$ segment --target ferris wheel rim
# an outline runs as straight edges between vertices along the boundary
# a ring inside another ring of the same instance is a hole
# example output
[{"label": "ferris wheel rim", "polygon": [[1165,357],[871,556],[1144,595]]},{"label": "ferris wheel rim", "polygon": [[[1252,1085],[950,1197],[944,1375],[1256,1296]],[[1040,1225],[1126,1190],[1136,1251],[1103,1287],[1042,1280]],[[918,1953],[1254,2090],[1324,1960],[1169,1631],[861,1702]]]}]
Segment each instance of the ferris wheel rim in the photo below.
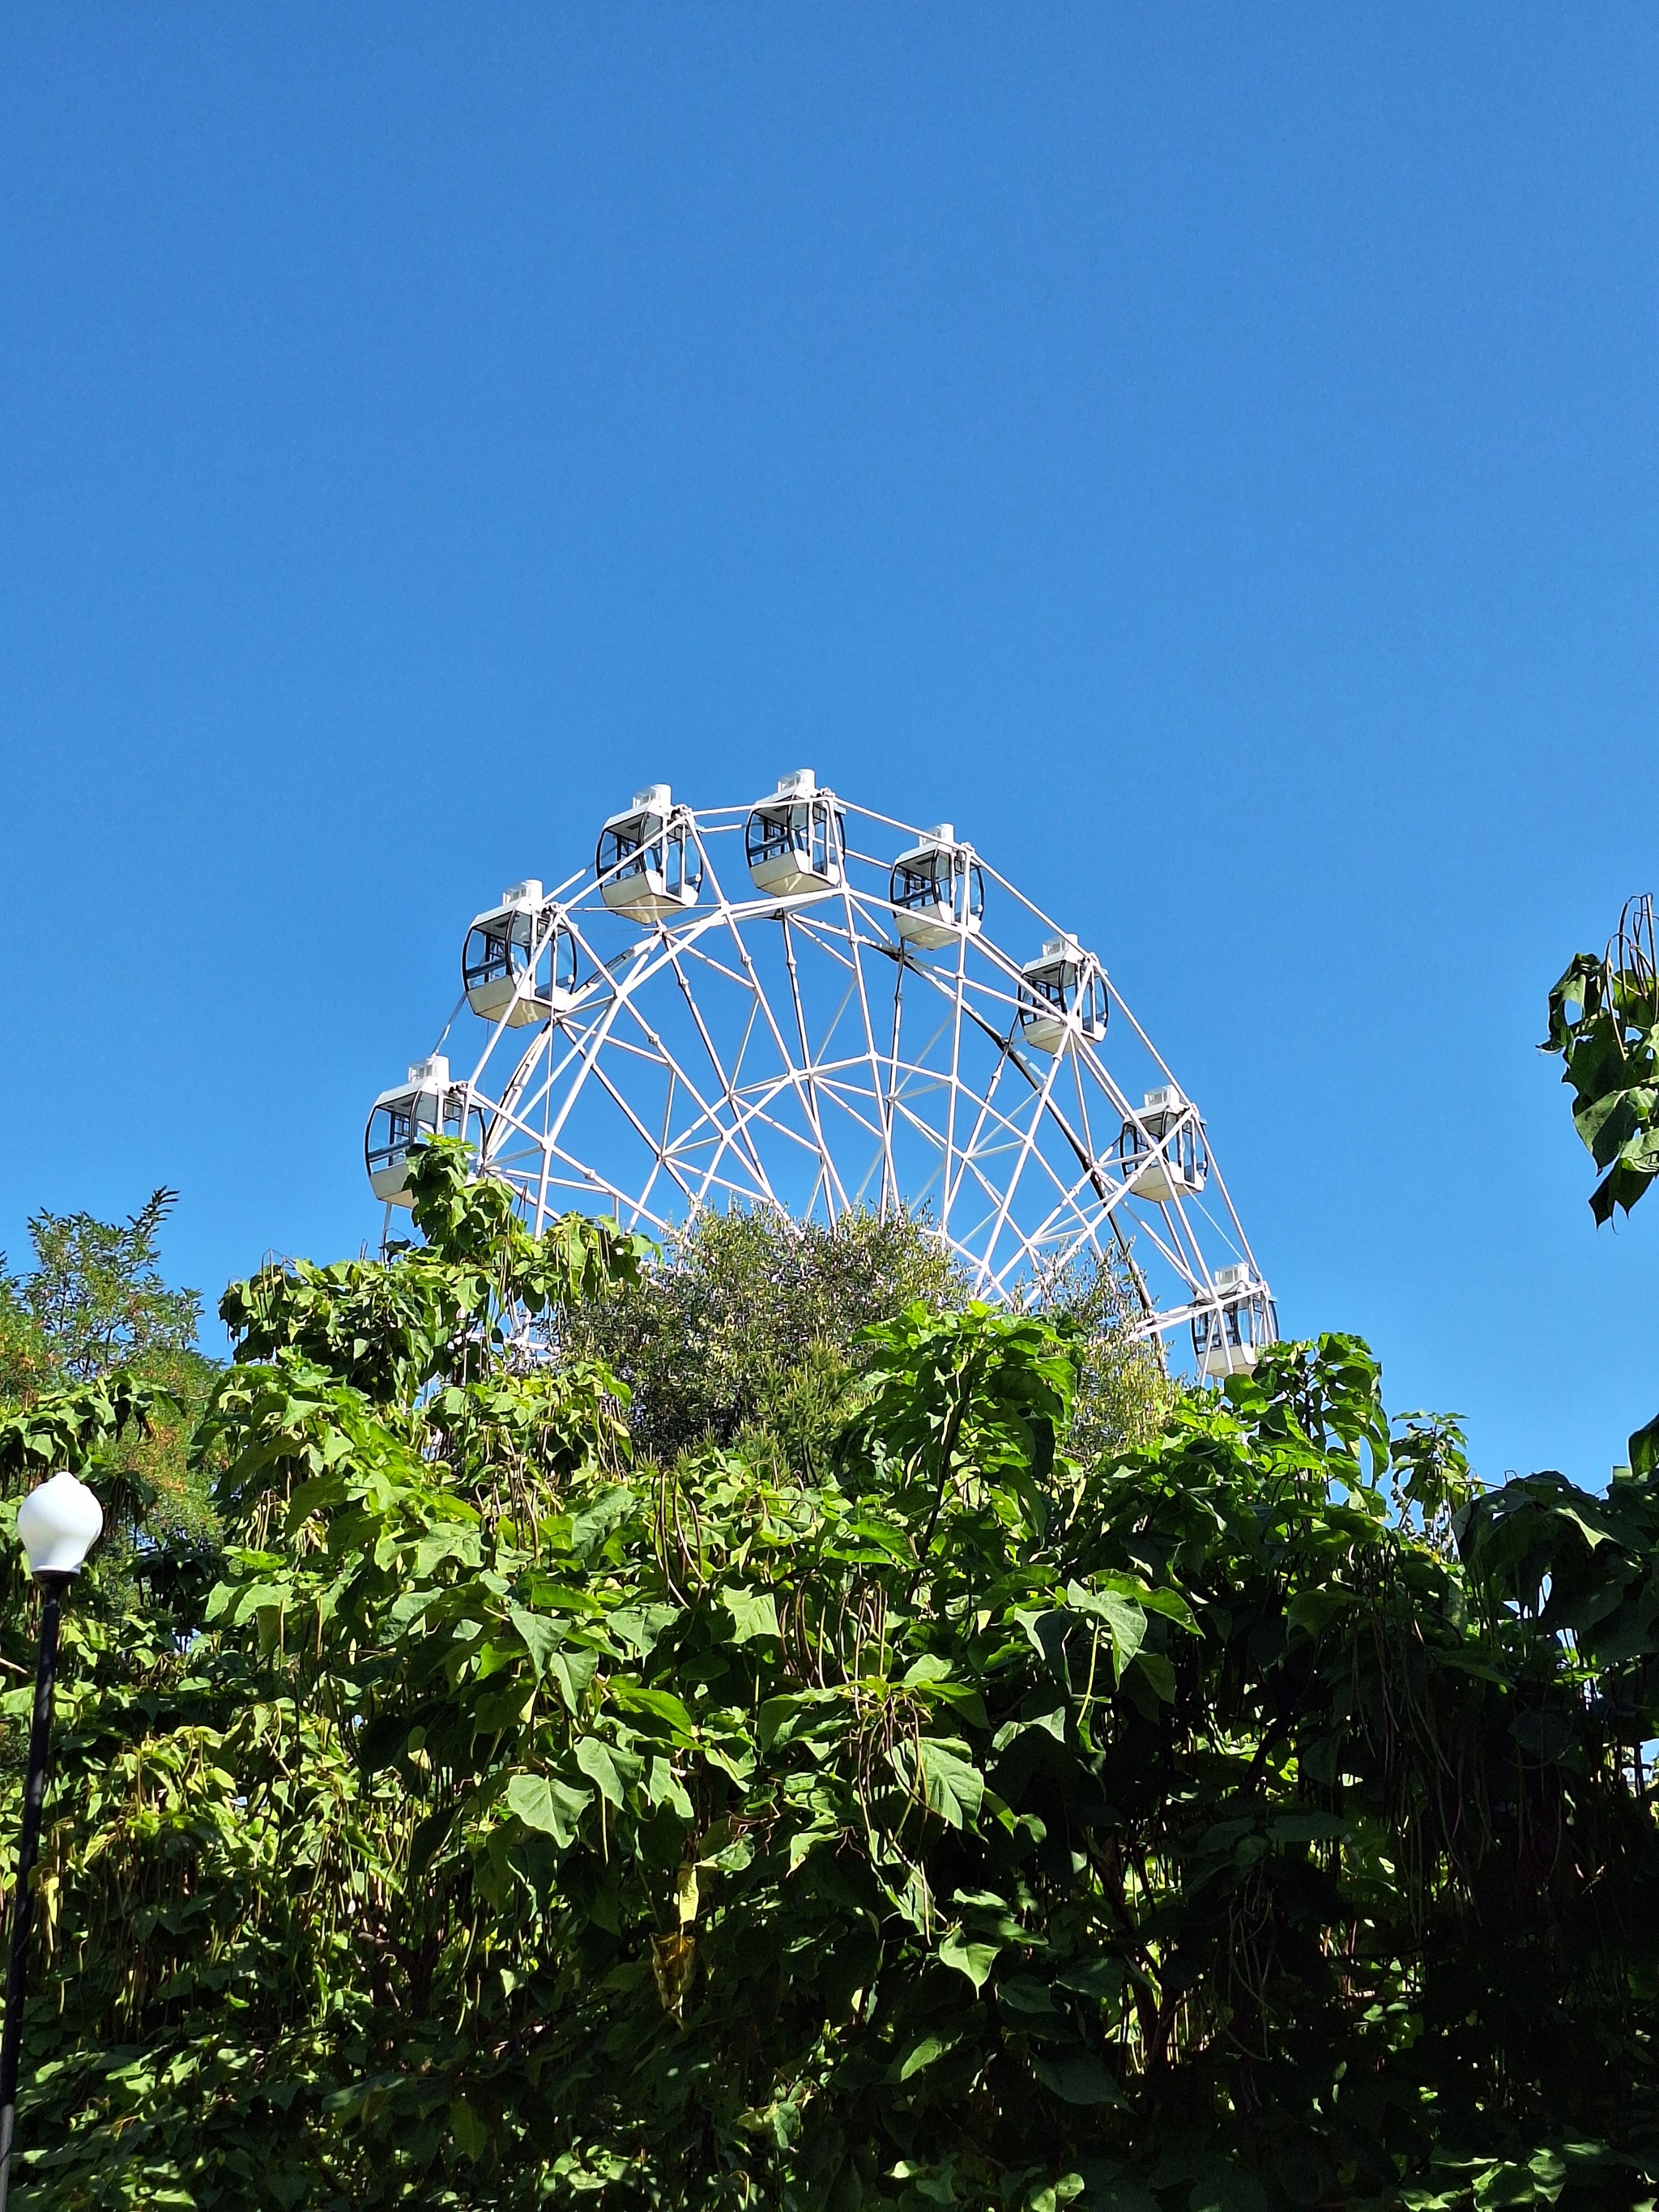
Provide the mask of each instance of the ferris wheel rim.
[{"label": "ferris wheel rim", "polygon": [[[743,805],[694,808],[655,785],[604,824],[593,862],[548,889],[527,878],[475,920],[466,939],[507,915],[498,968],[485,944],[491,1016],[471,1074],[450,1088],[480,1120],[479,1170],[506,1176],[538,1227],[559,1202],[594,1203],[669,1235],[690,1215],[725,1203],[796,1212],[762,1147],[816,1158],[807,1208],[833,1220],[856,1209],[938,1208],[934,1231],[970,1269],[976,1293],[1006,1300],[1049,1261],[1066,1267],[1085,1252],[1121,1262],[1142,1308],[1142,1334],[1161,1340],[1210,1323],[1247,1302],[1271,1319],[1271,1297],[1199,1113],[1101,960],[947,823],[929,830],[846,799],[803,771],[804,786]],[[566,1142],[567,1123],[603,1097],[649,1170],[629,1179]],[[797,965],[809,952],[819,967],[840,963],[845,987],[815,1039]],[[1113,1024],[1163,1080],[1138,1107],[1106,1055]],[[746,992],[748,1026],[726,1056],[698,999]],[[1041,933],[1042,953],[1021,962],[992,913],[992,893]],[[898,901],[899,865],[927,860],[934,889],[920,908]],[[892,967],[890,1040],[879,1043],[870,981],[882,961]],[[706,1063],[701,1091],[670,1037],[670,1015],[697,1039]],[[666,1087],[659,1127],[629,1093],[629,1067]],[[747,933],[776,927],[782,970],[769,982]],[[1157,1297],[1133,1248],[1139,1238],[1182,1296]],[[904,1032],[907,981],[912,1015],[931,1005],[939,1025],[919,1048]],[[564,948],[568,981],[535,983],[542,955]],[[854,1132],[868,1152],[861,1181],[837,1158]],[[820,871],[805,889],[761,887],[757,850],[781,882]],[[909,841],[898,855],[868,849],[865,825]],[[744,1067],[757,1029],[774,1059],[765,1077]],[[473,996],[464,951],[464,990],[438,1042],[444,1047]],[[939,913],[939,882],[963,884],[960,915]],[[811,811],[805,861],[798,857],[790,809]],[[670,1009],[654,1021],[641,1003],[654,987]],[[962,1069],[965,1032],[978,1056],[971,1082]],[[959,1236],[951,1217],[969,1203],[980,1209]],[[1169,1147],[1182,1129],[1194,1133],[1179,1162]],[[948,1032],[949,1065],[928,1062]],[[722,841],[736,849],[730,890]],[[1024,1092],[1001,1103],[1006,1081]]]}]

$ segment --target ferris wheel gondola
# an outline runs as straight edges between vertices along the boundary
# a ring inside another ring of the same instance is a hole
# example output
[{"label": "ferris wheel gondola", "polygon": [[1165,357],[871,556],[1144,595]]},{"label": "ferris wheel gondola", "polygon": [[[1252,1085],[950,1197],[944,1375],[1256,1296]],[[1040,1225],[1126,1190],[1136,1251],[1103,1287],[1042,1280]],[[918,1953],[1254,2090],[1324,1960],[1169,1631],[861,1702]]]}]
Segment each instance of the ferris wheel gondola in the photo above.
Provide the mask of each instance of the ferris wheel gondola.
[{"label": "ferris wheel gondola", "polygon": [[920,844],[900,854],[891,868],[890,891],[898,934],[908,943],[929,950],[940,950],[963,936],[977,934],[981,927],[985,900],[983,872],[969,848],[956,842],[953,825],[945,822],[926,832]]},{"label": "ferris wheel gondola", "polygon": [[380,1093],[371,1111],[365,1135],[365,1164],[374,1195],[389,1205],[406,1207],[412,1203],[408,1188],[410,1153],[427,1138],[441,1134],[466,1139],[482,1149],[486,1132],[484,1114],[471,1098],[468,1085],[451,1083],[448,1059],[435,1054],[409,1066],[406,1082]]},{"label": "ferris wheel gondola", "polygon": [[569,1007],[576,999],[577,958],[574,940],[555,905],[543,900],[541,882],[532,878],[506,889],[500,905],[474,918],[462,949],[463,988],[472,1012],[484,1020],[505,1019],[511,1027],[529,1026]]},{"label": "ferris wheel gondola", "polygon": [[817,791],[814,771],[805,769],[781,778],[774,798],[752,808],[745,827],[745,854],[750,878],[760,891],[791,896],[834,890],[842,880],[842,834],[840,811],[831,793]]},{"label": "ferris wheel gondola", "polygon": [[695,835],[686,810],[674,808],[671,787],[665,784],[649,787],[635,794],[630,807],[605,823],[596,851],[595,869],[600,895],[608,908],[639,923],[653,926],[696,903],[702,873]]},{"label": "ferris wheel gondola", "polygon": [[1250,1372],[1263,1349],[1278,1338],[1277,1311],[1265,1285],[1248,1263],[1242,1262],[1218,1270],[1214,1283],[1217,1304],[1195,1314],[1190,1324],[1194,1352],[1200,1376],[1218,1381],[1230,1375]]},{"label": "ferris wheel gondola", "polygon": [[1122,1124],[1117,1150],[1119,1170],[1126,1185],[1141,1198],[1163,1202],[1176,1197],[1195,1196],[1203,1190],[1209,1167],[1202,1123],[1195,1109],[1172,1084],[1148,1090],[1139,1109]]},{"label": "ferris wheel gondola", "polygon": [[1045,1053],[1058,1053],[1079,1039],[1097,1044],[1105,1037],[1109,1015],[1109,1002],[1103,974],[1093,957],[1083,951],[1073,937],[1062,935],[1048,940],[1039,957],[1025,965],[1019,1019],[1025,1042]]}]

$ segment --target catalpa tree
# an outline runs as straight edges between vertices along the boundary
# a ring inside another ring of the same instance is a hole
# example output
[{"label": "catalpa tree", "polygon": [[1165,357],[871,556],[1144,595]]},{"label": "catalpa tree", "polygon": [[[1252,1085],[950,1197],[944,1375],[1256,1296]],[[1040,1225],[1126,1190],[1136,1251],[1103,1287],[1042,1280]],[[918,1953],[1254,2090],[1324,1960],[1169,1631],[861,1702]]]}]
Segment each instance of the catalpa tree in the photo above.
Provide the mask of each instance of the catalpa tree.
[{"label": "catalpa tree", "polygon": [[[1547,1475],[1481,1494],[1449,1422],[1384,1415],[1375,1362],[1352,1337],[1279,1347],[1221,1393],[1138,1395],[1134,1434],[1076,1419],[1084,1326],[976,1305],[939,1284],[842,1345],[790,1353],[821,1381],[769,1426],[764,1393],[725,1392],[732,1420],[653,1458],[635,1449],[625,1382],[594,1347],[639,1344],[642,1249],[610,1226],[573,1218],[534,1238],[455,1146],[433,1144],[414,1170],[418,1245],[378,1261],[269,1268],[226,1297],[234,1344],[194,1444],[218,1512],[216,1550],[184,1573],[143,1528],[118,1577],[94,1566],[70,1624],[20,2132],[17,2209],[613,2206],[619,2212],[929,2208],[1627,2205],[1652,2197],[1659,1860],[1644,1745],[1659,1734],[1659,1492],[1639,1473],[1595,1498]],[[0,1427],[7,1504],[49,1464],[107,1483],[154,1401],[107,1383],[47,1394]],[[7,1547],[0,1650],[15,1680],[27,1663],[28,1601]],[[21,1685],[6,1698],[6,1822],[14,1819]]]}]

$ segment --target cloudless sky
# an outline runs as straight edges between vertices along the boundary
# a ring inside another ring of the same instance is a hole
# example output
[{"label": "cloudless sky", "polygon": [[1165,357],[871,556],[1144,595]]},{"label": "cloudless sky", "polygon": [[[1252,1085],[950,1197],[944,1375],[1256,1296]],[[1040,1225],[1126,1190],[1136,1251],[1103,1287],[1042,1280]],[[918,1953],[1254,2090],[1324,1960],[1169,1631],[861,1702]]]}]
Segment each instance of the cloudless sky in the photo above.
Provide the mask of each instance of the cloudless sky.
[{"label": "cloudless sky", "polygon": [[0,25],[0,1240],[18,1261],[35,1206],[127,1212],[161,1182],[180,1188],[167,1268],[210,1295],[270,1249],[337,1257],[380,1234],[360,1151],[368,1101],[430,1044],[453,1001],[464,927],[512,878],[564,876],[639,782],[734,805],[799,763],[878,810],[960,830],[1092,945],[1197,1100],[1289,1330],[1360,1329],[1381,1352],[1391,1402],[1464,1411],[1485,1473],[1552,1464],[1595,1482],[1658,1403],[1659,1203],[1597,1236],[1556,1065],[1534,1053],[1548,983],[1659,872],[1656,493],[1659,493],[1659,15],[1640,7],[1206,5],[20,5]]}]

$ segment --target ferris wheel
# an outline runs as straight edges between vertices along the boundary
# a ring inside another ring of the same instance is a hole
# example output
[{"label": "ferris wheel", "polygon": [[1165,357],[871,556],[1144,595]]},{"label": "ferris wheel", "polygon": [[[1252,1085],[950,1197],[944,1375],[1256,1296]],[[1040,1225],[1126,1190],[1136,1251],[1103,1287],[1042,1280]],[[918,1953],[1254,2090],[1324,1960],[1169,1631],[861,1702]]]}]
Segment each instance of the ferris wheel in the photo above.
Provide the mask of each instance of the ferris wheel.
[{"label": "ferris wheel", "polygon": [[433,1053],[374,1102],[364,1143],[370,1184],[388,1208],[407,1205],[410,1149],[434,1132],[468,1137],[484,1171],[509,1182],[531,1226],[575,1207],[661,1237],[702,1208],[763,1208],[828,1224],[854,1210],[914,1209],[948,1243],[981,1297],[1015,1303],[1078,1266],[1121,1265],[1134,1290],[1140,1333],[1206,1377],[1245,1370],[1277,1333],[1273,1304],[1212,1154],[1202,1121],[1093,954],[1023,896],[946,823],[920,831],[840,799],[803,769],[753,805],[693,810],[653,784],[602,825],[592,864],[550,890],[534,878],[511,886],[465,933],[460,998]]}]

